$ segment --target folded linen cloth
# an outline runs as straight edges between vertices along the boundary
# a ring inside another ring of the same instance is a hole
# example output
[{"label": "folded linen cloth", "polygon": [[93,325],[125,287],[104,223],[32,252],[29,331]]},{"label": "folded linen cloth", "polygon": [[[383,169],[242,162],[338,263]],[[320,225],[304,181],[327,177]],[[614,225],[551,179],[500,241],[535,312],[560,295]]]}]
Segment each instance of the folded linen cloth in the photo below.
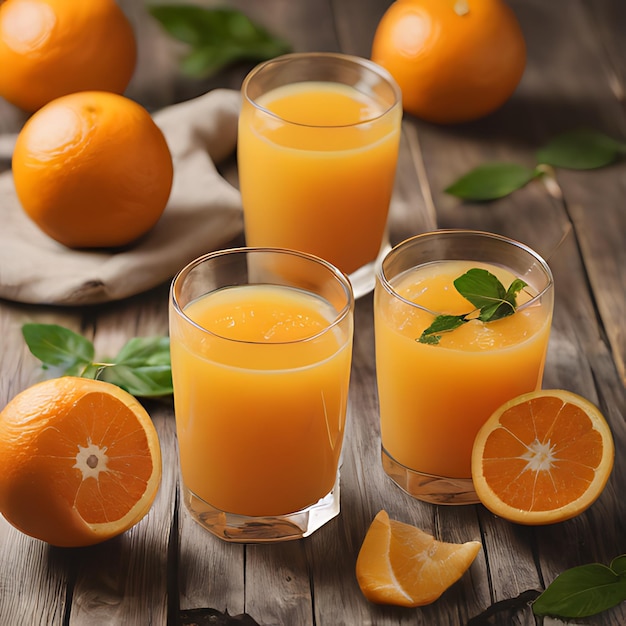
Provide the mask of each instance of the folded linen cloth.
[{"label": "folded linen cloth", "polygon": [[[169,201],[158,223],[148,234],[131,246],[119,251],[71,250],[54,241],[38,229],[24,213],[17,198],[10,169],[0,175],[0,297],[24,303],[67,305],[95,304],[120,299],[143,292],[168,280],[181,268],[196,257],[222,247],[241,233],[243,226],[240,193],[220,175],[215,165],[233,153],[236,143],[240,96],[236,90],[217,89],[194,99],[167,107],[154,114],[153,118],[164,134],[173,157],[174,179]],[[3,136],[1,144],[5,159],[14,142],[14,137]]]}]

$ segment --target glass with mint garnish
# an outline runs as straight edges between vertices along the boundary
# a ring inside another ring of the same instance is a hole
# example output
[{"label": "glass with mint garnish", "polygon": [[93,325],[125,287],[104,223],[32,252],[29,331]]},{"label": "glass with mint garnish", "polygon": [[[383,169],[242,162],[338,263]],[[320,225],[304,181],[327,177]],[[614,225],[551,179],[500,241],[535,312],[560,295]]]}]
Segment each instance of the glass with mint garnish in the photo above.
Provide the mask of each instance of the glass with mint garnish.
[{"label": "glass with mint garnish", "polygon": [[377,279],[374,302],[377,380],[380,409],[383,469],[400,487],[416,498],[441,504],[477,503],[471,480],[471,457],[473,442],[479,428],[500,405],[514,397],[541,387],[552,316],[554,294],[552,273],[546,261],[524,244],[496,234],[464,230],[439,230],[415,236],[397,245],[383,260]]}]

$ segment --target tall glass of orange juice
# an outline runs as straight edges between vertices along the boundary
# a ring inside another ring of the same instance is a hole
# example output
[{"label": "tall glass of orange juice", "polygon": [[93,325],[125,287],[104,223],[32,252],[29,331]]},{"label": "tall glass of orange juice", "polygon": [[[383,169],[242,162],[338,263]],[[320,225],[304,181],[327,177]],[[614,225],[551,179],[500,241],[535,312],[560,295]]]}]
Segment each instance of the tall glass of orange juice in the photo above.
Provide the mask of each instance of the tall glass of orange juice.
[{"label": "tall glass of orange juice", "polygon": [[184,501],[188,510],[198,523],[227,542],[271,542],[306,537],[339,513],[339,469],[347,410],[352,348],[354,298],[348,278],[327,262],[306,254],[282,249],[238,248],[208,254],[187,265],[172,281],[170,300],[170,340],[176,423]]},{"label": "tall glass of orange juice", "polygon": [[238,135],[238,170],[243,203],[246,243],[251,246],[275,246],[300,250],[323,258],[350,276],[356,298],[372,290],[375,280],[375,263],[388,249],[387,220],[394,183],[402,117],[401,93],[389,72],[366,59],[335,53],[297,53],[275,58],[256,67],[244,80]]},{"label": "tall glass of orange juice", "polygon": [[[471,453],[477,431],[497,407],[515,396],[541,387],[553,311],[553,278],[547,263],[535,252],[521,243],[498,235],[474,231],[442,230],[416,236],[399,244],[383,260],[376,284],[374,302],[377,381],[379,398],[383,469],[400,487],[418,499],[443,504],[476,503],[471,476]],[[491,302],[501,313],[490,318]],[[484,302],[475,303],[476,294],[485,296]],[[510,290],[513,296],[503,297]]]}]

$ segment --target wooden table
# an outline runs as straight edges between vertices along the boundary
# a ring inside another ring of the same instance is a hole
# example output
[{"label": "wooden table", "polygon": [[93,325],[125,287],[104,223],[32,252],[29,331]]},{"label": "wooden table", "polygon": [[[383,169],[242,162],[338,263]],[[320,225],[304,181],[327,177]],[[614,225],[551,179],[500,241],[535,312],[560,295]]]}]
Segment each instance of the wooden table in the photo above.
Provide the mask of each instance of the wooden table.
[{"label": "wooden table", "polygon": [[[467,227],[496,232],[522,240],[547,257],[555,275],[556,303],[544,387],[570,389],[597,403],[611,424],[616,442],[616,467],[602,496],[587,512],[567,522],[545,527],[523,527],[496,518],[481,506],[443,507],[414,501],[393,485],[381,469],[374,359],[371,295],[358,301],[350,413],[342,474],[341,515],[306,540],[264,546],[226,545],[194,524],[180,503],[174,417],[171,402],[147,404],[161,437],[164,459],[163,483],[151,513],[128,533],[99,546],[82,549],[56,549],[25,536],[0,519],[0,625],[5,626],[41,624],[69,625],[224,624],[215,615],[247,615],[232,623],[297,626],[420,624],[535,624],[526,600],[566,568],[592,562],[607,563],[626,550],[626,463],[624,306],[626,229],[626,161],[589,172],[558,170],[556,188],[536,182],[492,204],[462,203],[442,190],[471,168],[487,161],[506,160],[534,166],[534,151],[557,133],[585,125],[623,140],[626,136],[624,61],[626,57],[626,4],[621,0],[510,0],[526,35],[529,57],[525,75],[513,98],[494,115],[474,123],[441,128],[406,115],[392,212],[391,235],[394,242],[434,227]],[[446,541],[480,540],[484,547],[469,572],[436,603],[418,610],[373,606],[360,594],[354,574],[356,556],[370,521],[384,507],[392,517],[414,524]],[[130,337],[167,333],[167,285],[124,301],[87,308],[59,308],[0,302],[0,402],[1,406],[38,377],[38,364],[23,342],[19,328],[28,321],[61,323],[94,339],[98,353],[113,353]],[[227,2],[290,41],[296,51],[333,49],[368,57],[376,25],[389,0],[313,0],[296,2],[231,0]],[[141,58],[128,94],[152,110],[220,86],[238,88],[250,64],[241,64],[207,81],[192,81],[179,75],[174,56],[178,49],[148,16],[141,0],[123,0],[122,4],[137,29]],[[0,104],[0,132],[16,131],[25,117],[4,102]],[[576,624],[626,624],[626,602],[610,611]]]}]

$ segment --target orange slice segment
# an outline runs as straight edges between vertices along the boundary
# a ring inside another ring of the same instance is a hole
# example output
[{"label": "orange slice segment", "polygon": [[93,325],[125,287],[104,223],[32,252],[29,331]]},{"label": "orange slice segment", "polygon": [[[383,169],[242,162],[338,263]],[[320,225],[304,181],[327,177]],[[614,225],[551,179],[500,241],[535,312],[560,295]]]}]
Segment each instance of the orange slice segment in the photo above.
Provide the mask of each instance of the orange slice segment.
[{"label": "orange slice segment", "polygon": [[439,598],[445,590],[458,580],[473,562],[481,547],[480,542],[472,541],[460,544],[442,542],[414,526],[390,519],[386,511],[381,510],[374,519],[366,535],[357,558],[356,573],[358,584],[367,599],[374,603],[414,607],[430,604]]},{"label": "orange slice segment", "polygon": [[565,390],[543,390],[524,394],[511,400],[498,409],[481,428],[475,440],[472,455],[472,474],[475,490],[482,503],[495,514],[513,522],[531,525],[556,523],[574,517],[589,507],[599,496],[604,488],[612,470],[614,458],[614,445],[610,427],[597,407],[581,396]]},{"label": "orange slice segment", "polygon": [[132,395],[109,383],[73,377],[62,377],[34,385],[17,395],[0,414],[0,511],[7,520],[24,533],[57,546],[82,546],[98,543],[128,530],[148,513],[159,488],[161,476],[161,454],[157,432],[147,412]]}]

